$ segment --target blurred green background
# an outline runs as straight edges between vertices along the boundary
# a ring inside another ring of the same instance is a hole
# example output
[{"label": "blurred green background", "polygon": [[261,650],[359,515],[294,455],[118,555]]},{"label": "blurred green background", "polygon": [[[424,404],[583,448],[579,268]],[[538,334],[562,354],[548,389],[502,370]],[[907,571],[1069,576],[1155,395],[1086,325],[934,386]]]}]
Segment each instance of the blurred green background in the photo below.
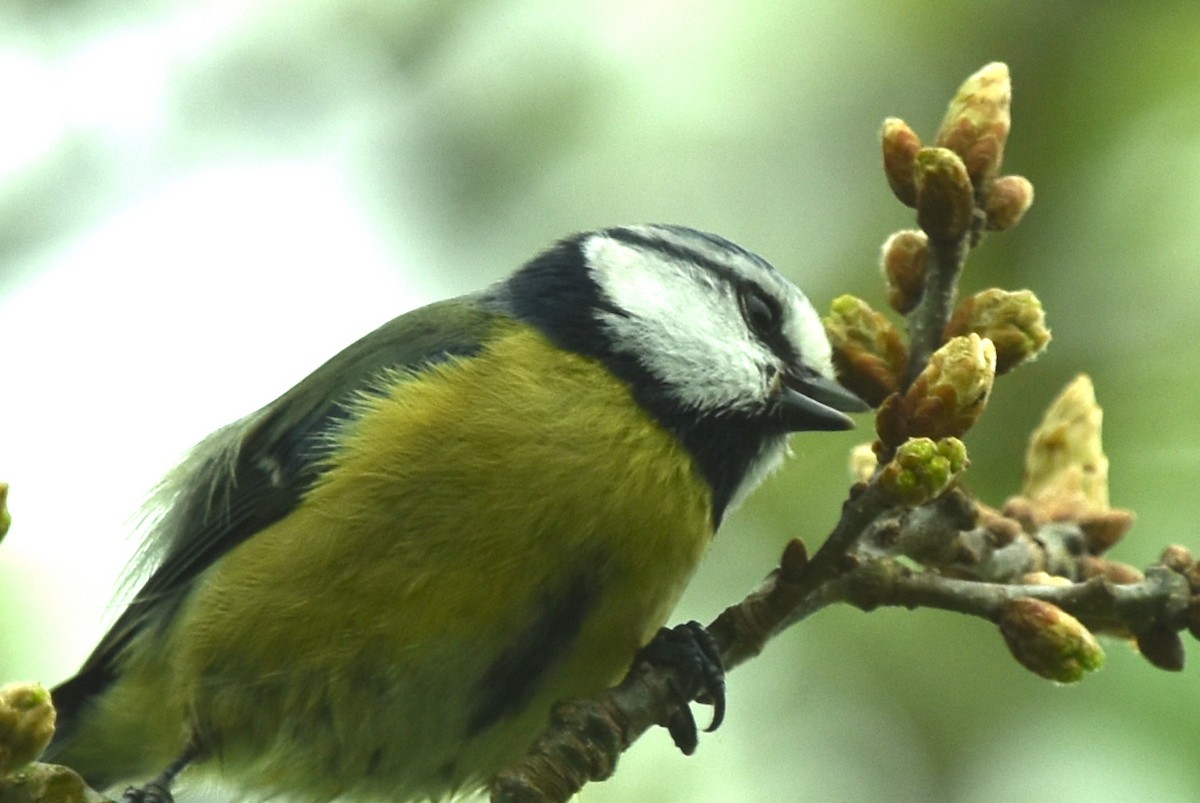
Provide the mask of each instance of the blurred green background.
[{"label": "blurred green background", "polygon": [[[0,478],[12,482],[13,529],[0,551],[0,679],[60,680],[75,668],[116,612],[107,602],[135,543],[128,535],[142,492],[200,435],[266,402],[344,344],[405,308],[492,282],[563,233],[622,222],[671,221],[717,231],[768,257],[824,308],[835,294],[852,291],[882,306],[877,246],[912,216],[890,196],[878,165],[877,130],[884,116],[899,115],[929,137],[957,84],[992,59],[1009,63],[1016,91],[1006,169],[1032,178],[1038,201],[1017,231],[988,238],[969,263],[965,289],[1032,287],[1044,301],[1055,337],[1047,356],[1000,382],[985,420],[970,436],[972,486],[995,504],[1017,489],[1026,435],[1049,400],[1078,371],[1092,374],[1104,409],[1114,504],[1138,511],[1139,524],[1115,556],[1143,566],[1171,541],[1200,546],[1191,521],[1200,502],[1195,356],[1200,255],[1200,18],[1190,3],[1000,2],[780,2],[325,0],[306,2],[9,0],[0,6],[0,421]],[[1074,801],[1200,799],[1200,676],[1156,672],[1123,643],[1109,643],[1109,666],[1075,688],[1054,687],[1015,665],[991,626],[940,612],[826,610],[731,675],[729,720],[687,760],[654,732],[628,752],[612,781],[586,789],[584,801]],[[798,437],[796,459],[728,521],[676,617],[707,620],[754,585],[794,534],[815,545],[835,519],[847,481],[844,456],[859,434]]]}]

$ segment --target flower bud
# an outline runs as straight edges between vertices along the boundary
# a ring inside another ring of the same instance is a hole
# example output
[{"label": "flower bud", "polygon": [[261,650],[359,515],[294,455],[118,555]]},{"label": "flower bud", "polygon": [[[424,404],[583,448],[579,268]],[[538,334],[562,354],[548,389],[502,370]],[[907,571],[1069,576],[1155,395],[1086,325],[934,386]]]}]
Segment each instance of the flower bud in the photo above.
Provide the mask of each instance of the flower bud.
[{"label": "flower bud", "polygon": [[918,135],[900,118],[887,118],[884,123],[881,134],[882,151],[885,174],[890,187],[898,199],[907,206],[915,207],[917,193],[914,172],[916,156],[922,145]]},{"label": "flower bud", "polygon": [[1062,510],[1074,506],[1076,515],[1109,510],[1108,483],[1108,461],[1102,450],[1101,435],[1102,411],[1096,402],[1093,385],[1087,375],[1080,375],[1052,402],[1041,423],[1032,435],[1026,455],[1022,494],[1037,506]]},{"label": "flower bud", "polygon": [[966,168],[957,153],[944,148],[922,148],[917,154],[915,172],[917,192],[917,220],[920,227],[931,239],[946,242],[958,241],[967,234],[971,227],[974,211],[973,188]]},{"label": "flower bud", "polygon": [[1005,603],[998,622],[1000,631],[1015,659],[1029,670],[1045,678],[1063,683],[1080,681],[1086,671],[1095,671],[1104,665],[1105,656],[1097,640],[1081,622],[1053,604],[1029,597],[1018,597]]},{"label": "flower bud", "polygon": [[987,65],[971,76],[962,84],[950,104],[936,137],[936,145],[952,150],[961,157],[975,187],[984,188],[995,177],[1002,162],[1005,144],[1011,125],[1010,109],[1012,92],[1008,66],[998,61]]},{"label": "flower bud", "polygon": [[899,503],[909,506],[921,505],[940,496],[965,469],[968,463],[965,446],[956,438],[944,438],[936,442],[928,438],[912,438],[899,446],[893,458],[885,465],[878,478],[881,489]]},{"label": "flower bud", "polygon": [[48,691],[37,683],[10,683],[0,688],[0,778],[37,759],[44,750],[54,732],[56,715]]},{"label": "flower bud", "polygon": [[916,307],[920,300],[924,287],[929,251],[927,234],[918,230],[903,230],[895,233],[886,240],[882,248],[881,265],[887,287],[888,302],[899,314],[906,314]]},{"label": "flower bud", "polygon": [[987,229],[995,231],[1006,231],[1014,227],[1019,223],[1034,201],[1034,188],[1030,181],[1020,176],[1004,176],[994,180],[987,189],[984,206]]},{"label": "flower bud", "polygon": [[907,349],[896,327],[883,315],[872,308],[866,302],[851,295],[842,295],[832,302],[830,315],[823,320],[833,351],[833,360],[839,380],[843,385],[873,406],[877,406],[887,396],[898,389],[907,362]]},{"label": "flower bud", "polygon": [[1009,291],[993,288],[973,295],[962,302],[947,324],[944,335],[947,339],[973,332],[992,341],[996,350],[996,375],[1002,375],[1024,362],[1033,360],[1043,351],[1050,340],[1050,331],[1046,328],[1044,312],[1041,303],[1030,290]]},{"label": "flower bud", "polygon": [[907,436],[924,436],[932,438],[959,437],[967,432],[984,410],[995,378],[996,352],[991,342],[974,333],[953,338],[941,346],[931,357],[929,362],[909,388],[900,402],[899,414],[906,421]]}]

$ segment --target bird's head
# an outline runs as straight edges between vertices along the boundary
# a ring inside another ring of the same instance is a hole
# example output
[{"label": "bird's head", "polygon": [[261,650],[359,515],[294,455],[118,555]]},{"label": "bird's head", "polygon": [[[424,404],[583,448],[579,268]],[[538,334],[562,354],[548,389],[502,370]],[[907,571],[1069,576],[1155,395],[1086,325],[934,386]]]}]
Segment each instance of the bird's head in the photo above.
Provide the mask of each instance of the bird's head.
[{"label": "bird's head", "polygon": [[828,339],[817,313],[805,295],[765,260],[719,236],[677,226],[647,225],[612,228],[566,238],[527,264],[492,293],[519,317],[535,325],[558,345],[600,359],[629,384],[637,401],[685,443],[710,481],[719,510],[741,498],[777,463],[784,451],[787,433],[809,430],[842,430],[854,426],[845,412],[866,411],[867,405],[835,381]]}]

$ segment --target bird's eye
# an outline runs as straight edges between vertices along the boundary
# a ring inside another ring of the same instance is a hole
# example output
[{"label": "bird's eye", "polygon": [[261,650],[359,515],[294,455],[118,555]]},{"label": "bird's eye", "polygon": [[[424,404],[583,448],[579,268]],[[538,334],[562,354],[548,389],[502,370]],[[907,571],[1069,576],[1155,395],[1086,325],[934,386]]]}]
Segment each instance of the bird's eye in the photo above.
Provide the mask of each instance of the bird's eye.
[{"label": "bird's eye", "polygon": [[778,302],[773,298],[769,296],[759,287],[748,284],[741,287],[740,298],[743,315],[751,330],[759,337],[764,339],[775,335],[780,329],[782,317]]}]

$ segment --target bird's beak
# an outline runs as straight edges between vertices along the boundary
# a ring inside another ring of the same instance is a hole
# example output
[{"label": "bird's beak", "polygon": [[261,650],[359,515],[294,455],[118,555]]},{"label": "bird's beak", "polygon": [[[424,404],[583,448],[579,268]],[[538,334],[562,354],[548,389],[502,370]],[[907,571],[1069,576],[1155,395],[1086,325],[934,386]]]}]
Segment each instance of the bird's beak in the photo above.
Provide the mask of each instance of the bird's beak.
[{"label": "bird's beak", "polygon": [[843,412],[865,412],[871,409],[868,404],[832,379],[818,374],[800,375],[780,372],[777,376],[779,390],[777,396],[783,421],[790,431],[834,431],[852,429],[855,423]]}]

